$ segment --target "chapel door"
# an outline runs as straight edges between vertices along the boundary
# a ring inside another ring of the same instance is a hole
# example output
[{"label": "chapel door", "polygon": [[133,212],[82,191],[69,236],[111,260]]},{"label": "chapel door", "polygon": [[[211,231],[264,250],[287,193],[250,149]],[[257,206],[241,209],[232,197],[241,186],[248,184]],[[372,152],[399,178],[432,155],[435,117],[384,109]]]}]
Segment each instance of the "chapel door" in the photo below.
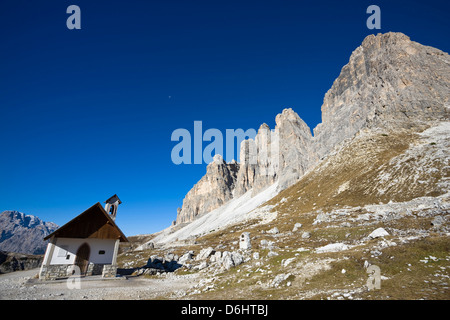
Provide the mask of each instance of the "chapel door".
[{"label": "chapel door", "polygon": [[83,243],[79,248],[77,251],[76,255],[75,264],[76,265],[80,268],[80,275],[84,275],[86,274],[89,262],[90,252],[90,248],[88,244],[87,243]]}]

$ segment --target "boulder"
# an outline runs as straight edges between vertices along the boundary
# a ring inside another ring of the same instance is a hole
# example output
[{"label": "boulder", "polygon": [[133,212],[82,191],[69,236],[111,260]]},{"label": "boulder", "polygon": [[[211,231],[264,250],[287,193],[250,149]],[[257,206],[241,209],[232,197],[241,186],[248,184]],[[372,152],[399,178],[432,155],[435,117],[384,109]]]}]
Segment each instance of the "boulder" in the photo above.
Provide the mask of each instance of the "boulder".
[{"label": "boulder", "polygon": [[202,270],[208,267],[209,266],[207,262],[205,261],[203,261],[203,262],[198,265],[199,266],[194,267],[194,269],[201,270]]},{"label": "boulder", "polygon": [[368,237],[372,239],[378,238],[381,237],[388,236],[389,234],[385,229],[380,227],[372,232]]},{"label": "boulder", "polygon": [[185,253],[184,255],[179,258],[178,263],[183,264],[185,264],[193,259],[193,252],[190,251],[190,252]]},{"label": "boulder", "polygon": [[234,266],[237,266],[243,263],[244,262],[244,258],[243,257],[240,253],[236,252],[232,252],[231,256],[233,261]]},{"label": "boulder", "polygon": [[302,238],[305,239],[307,239],[311,237],[311,233],[309,232],[303,232],[302,234]]},{"label": "boulder", "polygon": [[298,229],[302,227],[302,224],[300,223],[296,223],[294,226],[293,230],[292,231],[292,232],[296,232]]},{"label": "boulder", "polygon": [[226,269],[227,270],[231,269],[234,265],[234,263],[232,259],[231,253],[227,251],[225,251],[222,256],[221,263],[222,267]]},{"label": "boulder", "polygon": [[202,260],[204,260],[211,256],[211,255],[215,253],[215,250],[211,247],[207,247],[209,248],[202,249],[198,255],[197,255],[196,259],[197,261]]},{"label": "boulder", "polygon": [[279,232],[278,228],[276,227],[273,228],[267,231],[267,233],[274,234],[278,234]]}]

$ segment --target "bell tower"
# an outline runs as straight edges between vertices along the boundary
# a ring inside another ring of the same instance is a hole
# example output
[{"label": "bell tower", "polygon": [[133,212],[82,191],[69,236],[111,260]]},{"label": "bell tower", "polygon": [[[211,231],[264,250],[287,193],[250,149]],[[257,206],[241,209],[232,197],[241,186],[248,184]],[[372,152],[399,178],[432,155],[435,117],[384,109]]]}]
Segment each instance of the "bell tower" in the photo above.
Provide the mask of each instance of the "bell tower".
[{"label": "bell tower", "polygon": [[105,211],[109,214],[113,221],[115,220],[119,204],[121,204],[122,203],[118,196],[116,194],[111,197],[107,199],[104,203],[105,203]]}]

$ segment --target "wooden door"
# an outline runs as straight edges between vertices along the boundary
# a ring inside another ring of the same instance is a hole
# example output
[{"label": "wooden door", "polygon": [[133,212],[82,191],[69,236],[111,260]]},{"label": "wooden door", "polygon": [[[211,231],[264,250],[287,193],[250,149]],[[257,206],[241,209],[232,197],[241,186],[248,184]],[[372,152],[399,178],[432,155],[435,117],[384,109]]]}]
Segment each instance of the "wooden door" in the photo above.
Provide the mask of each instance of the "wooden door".
[{"label": "wooden door", "polygon": [[88,244],[87,243],[83,243],[79,248],[77,251],[76,255],[75,264],[76,265],[80,268],[80,275],[84,275],[86,274],[89,262],[90,252],[90,248]]}]

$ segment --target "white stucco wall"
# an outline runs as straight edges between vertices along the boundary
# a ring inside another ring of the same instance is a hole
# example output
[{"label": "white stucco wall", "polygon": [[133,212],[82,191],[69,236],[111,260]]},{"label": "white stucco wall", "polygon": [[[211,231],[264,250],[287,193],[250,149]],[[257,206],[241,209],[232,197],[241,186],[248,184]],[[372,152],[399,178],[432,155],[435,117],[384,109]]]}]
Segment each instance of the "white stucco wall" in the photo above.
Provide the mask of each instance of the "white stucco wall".
[{"label": "white stucco wall", "polygon": [[[50,264],[53,265],[58,264],[74,264],[78,248],[84,243],[88,243],[90,250],[90,255],[89,262],[100,264],[111,264],[113,258],[114,250],[115,240],[111,239],[89,239],[67,238],[57,238]],[[104,254],[98,254],[101,250],[105,252]]]}]

